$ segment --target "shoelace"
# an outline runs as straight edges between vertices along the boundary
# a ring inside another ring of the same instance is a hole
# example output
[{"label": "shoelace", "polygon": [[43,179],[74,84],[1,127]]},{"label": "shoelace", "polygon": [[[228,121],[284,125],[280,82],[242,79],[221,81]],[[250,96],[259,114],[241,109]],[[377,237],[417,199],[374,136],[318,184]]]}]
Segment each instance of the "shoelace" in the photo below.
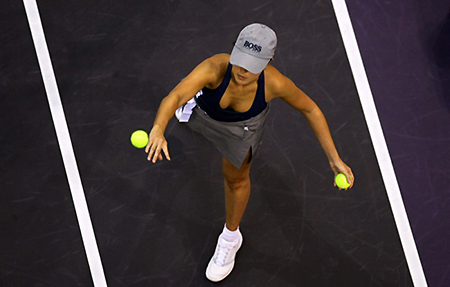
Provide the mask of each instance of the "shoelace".
[{"label": "shoelace", "polygon": [[227,260],[231,250],[234,248],[237,243],[233,242],[229,242],[221,238],[218,243],[216,251],[214,255],[214,259],[213,259],[216,264],[220,266],[224,266],[227,262]]}]

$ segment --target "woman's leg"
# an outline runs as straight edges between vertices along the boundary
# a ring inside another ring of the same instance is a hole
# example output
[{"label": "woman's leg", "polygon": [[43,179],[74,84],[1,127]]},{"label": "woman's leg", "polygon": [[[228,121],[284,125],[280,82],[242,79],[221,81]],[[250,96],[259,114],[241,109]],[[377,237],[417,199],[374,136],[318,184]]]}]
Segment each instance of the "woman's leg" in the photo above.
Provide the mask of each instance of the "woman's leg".
[{"label": "woman's leg", "polygon": [[226,215],[226,227],[231,231],[237,230],[243,215],[245,211],[250,194],[250,189],[251,187],[249,173],[250,173],[251,163],[249,160],[251,156],[251,149],[243,163],[239,169],[230,163],[226,158],[222,157],[222,166],[224,178],[225,199]]},{"label": "woman's leg", "polygon": [[241,246],[243,241],[242,234],[238,231],[239,224],[246,208],[250,193],[250,182],[249,173],[251,165],[250,162],[251,150],[250,150],[243,164],[239,169],[232,165],[227,159],[223,158],[222,163],[224,178],[226,217],[226,227],[219,237],[215,252],[208,265],[206,272],[206,277],[213,282],[217,282],[223,280],[232,270],[234,266],[235,258],[237,252]]}]

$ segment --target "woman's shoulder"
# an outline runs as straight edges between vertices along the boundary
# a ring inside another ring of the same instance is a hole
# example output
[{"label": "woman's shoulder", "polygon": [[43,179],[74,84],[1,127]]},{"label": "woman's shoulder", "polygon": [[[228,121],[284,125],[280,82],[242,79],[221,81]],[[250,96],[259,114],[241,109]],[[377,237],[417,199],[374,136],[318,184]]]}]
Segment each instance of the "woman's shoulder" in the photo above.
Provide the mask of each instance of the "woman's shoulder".
[{"label": "woman's shoulder", "polygon": [[269,100],[279,97],[287,90],[295,86],[291,80],[280,72],[280,71],[270,64],[264,69],[265,81],[265,87],[269,94],[270,95]]},{"label": "woman's shoulder", "polygon": [[228,54],[217,54],[203,61],[202,65],[204,65],[209,74],[211,78],[211,80],[207,86],[210,88],[216,87],[223,79],[225,75],[229,65],[229,61],[230,55]]},{"label": "woman's shoulder", "polygon": [[265,79],[266,85],[268,85],[271,87],[278,88],[282,88],[286,83],[286,82],[290,80],[285,76],[277,69],[272,65],[268,64],[265,69],[264,72]]},{"label": "woman's shoulder", "polygon": [[228,54],[223,53],[219,54],[216,54],[205,60],[211,67],[211,68],[216,69],[220,71],[226,71],[228,67],[229,63],[230,55]]}]

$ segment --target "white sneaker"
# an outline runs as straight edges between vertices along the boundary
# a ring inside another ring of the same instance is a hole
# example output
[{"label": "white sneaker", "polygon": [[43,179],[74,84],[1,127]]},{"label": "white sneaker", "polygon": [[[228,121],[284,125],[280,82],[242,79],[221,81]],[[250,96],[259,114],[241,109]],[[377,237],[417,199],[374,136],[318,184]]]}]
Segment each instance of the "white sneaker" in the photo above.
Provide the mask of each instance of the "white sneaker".
[{"label": "white sneaker", "polygon": [[206,271],[206,277],[213,282],[217,282],[222,280],[230,274],[234,266],[236,254],[243,242],[243,237],[239,230],[239,238],[237,242],[231,242],[227,241],[220,236],[219,237],[215,252],[208,265]]}]

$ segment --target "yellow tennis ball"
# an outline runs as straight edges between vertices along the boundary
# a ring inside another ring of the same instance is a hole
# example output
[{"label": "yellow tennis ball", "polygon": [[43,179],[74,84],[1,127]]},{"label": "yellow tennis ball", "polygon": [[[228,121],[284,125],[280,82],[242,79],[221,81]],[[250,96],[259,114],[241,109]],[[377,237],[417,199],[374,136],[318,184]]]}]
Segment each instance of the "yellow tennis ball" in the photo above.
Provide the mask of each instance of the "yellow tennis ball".
[{"label": "yellow tennis ball", "polygon": [[339,173],[335,178],[335,182],[336,184],[339,188],[344,189],[348,188],[350,186],[350,182],[349,184],[345,175],[341,173]]},{"label": "yellow tennis ball", "polygon": [[137,148],[144,148],[148,143],[148,133],[142,130],[137,130],[131,134],[131,143]]}]

